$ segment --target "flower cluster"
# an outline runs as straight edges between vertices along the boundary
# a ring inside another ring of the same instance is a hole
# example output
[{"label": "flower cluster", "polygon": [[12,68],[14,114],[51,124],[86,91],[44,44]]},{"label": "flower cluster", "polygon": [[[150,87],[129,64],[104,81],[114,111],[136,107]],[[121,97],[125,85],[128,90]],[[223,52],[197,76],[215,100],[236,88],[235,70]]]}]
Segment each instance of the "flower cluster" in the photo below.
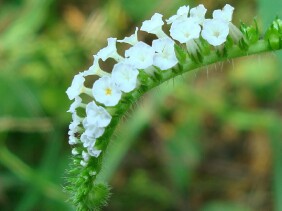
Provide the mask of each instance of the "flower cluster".
[{"label": "flower cluster", "polygon": [[[188,5],[180,7],[175,15],[164,21],[162,15],[158,13],[154,14],[150,20],[144,21],[140,29],[136,28],[135,33],[130,36],[123,39],[109,38],[107,46],[99,51],[94,57],[93,65],[89,69],[79,73],[74,78],[71,85],[66,92],[70,100],[74,100],[68,111],[72,113],[72,121],[69,127],[69,144],[74,146],[72,154],[78,157],[82,166],[87,166],[88,162],[91,157],[98,157],[103,149],[97,148],[97,143],[111,122],[112,116],[109,111],[114,107],[118,106],[123,94],[132,92],[140,86],[139,75],[141,69],[146,72],[159,71],[165,71],[175,66],[178,62],[178,58],[175,51],[175,45],[180,44],[184,44],[189,55],[195,55],[201,50],[201,39],[219,49],[226,42],[228,35],[234,42],[238,42],[243,36],[240,30],[231,23],[234,8],[227,4],[223,9],[213,11],[212,19],[206,19],[205,17],[207,10],[202,4],[190,9]],[[150,45],[138,40],[138,31],[140,30],[155,35],[156,39]],[[100,61],[106,62],[110,58],[116,61],[111,72],[102,70],[99,64]],[[87,76],[95,75],[99,77],[94,83],[91,88],[85,87],[84,83]],[[131,46],[125,51],[124,55],[120,55],[117,50],[117,43],[126,43]],[[170,25],[169,33],[163,32],[164,23]],[[90,102],[85,103],[82,94],[85,94],[91,97]]]}]

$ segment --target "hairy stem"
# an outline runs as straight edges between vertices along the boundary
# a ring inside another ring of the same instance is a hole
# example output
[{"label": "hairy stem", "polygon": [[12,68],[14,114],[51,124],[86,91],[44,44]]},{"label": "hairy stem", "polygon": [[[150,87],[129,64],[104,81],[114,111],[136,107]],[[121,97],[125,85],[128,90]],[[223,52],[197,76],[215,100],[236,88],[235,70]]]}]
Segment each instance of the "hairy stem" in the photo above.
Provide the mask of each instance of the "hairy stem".
[{"label": "hairy stem", "polygon": [[[109,108],[112,118],[111,122],[105,131],[102,137],[97,140],[97,148],[102,150],[101,155],[97,158],[92,159],[86,167],[81,167],[79,159],[75,159],[70,171],[69,184],[66,189],[71,191],[72,194],[71,199],[76,206],[78,210],[90,210],[95,209],[99,210],[101,206],[105,205],[109,196],[109,189],[106,184],[106,181],[99,174],[103,165],[104,160],[103,159],[104,156],[112,136],[119,122],[123,116],[130,108],[136,102],[148,91],[173,78],[193,70],[212,64],[244,56],[251,55],[274,50],[278,50],[282,48],[282,44],[280,44],[280,35],[278,36],[278,45],[275,38],[274,41],[274,45],[271,39],[264,39],[258,40],[250,44],[236,45],[226,46],[212,50],[208,49],[208,52],[202,53],[201,52],[197,55],[189,55],[186,50],[182,49],[181,62],[179,58],[179,64],[168,70],[162,71],[155,67],[154,71],[140,70],[138,78],[140,82],[139,87],[130,93],[123,94],[122,98],[117,106]],[[181,49],[178,45],[177,47]]]}]

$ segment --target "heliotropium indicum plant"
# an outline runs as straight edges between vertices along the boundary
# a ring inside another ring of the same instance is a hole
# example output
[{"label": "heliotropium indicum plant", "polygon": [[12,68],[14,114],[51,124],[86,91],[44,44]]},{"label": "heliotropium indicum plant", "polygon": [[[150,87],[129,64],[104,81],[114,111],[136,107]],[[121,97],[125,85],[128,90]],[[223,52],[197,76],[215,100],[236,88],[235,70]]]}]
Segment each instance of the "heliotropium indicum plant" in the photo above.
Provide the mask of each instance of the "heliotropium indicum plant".
[{"label": "heliotropium indicum plant", "polygon": [[[238,27],[232,23],[233,7],[227,4],[222,9],[214,10],[211,17],[206,18],[207,9],[202,5],[192,8],[188,6],[183,6],[178,9],[176,14],[165,20],[161,14],[156,13],[150,19],[143,22],[140,28],[136,28],[135,33],[122,39],[108,38],[108,45],[99,51],[94,57],[93,65],[88,70],[81,72],[75,76],[70,87],[66,91],[69,99],[73,101],[68,111],[72,114],[72,121],[69,126],[69,143],[72,148],[72,163],[67,177],[68,181],[66,189],[70,194],[71,200],[78,210],[93,210],[98,209],[106,203],[109,196],[109,189],[108,185],[96,179],[103,165],[103,157],[113,133],[123,114],[146,92],[168,80],[189,71],[214,63],[237,57],[275,50],[282,49],[282,23],[281,19],[275,19],[265,33],[261,34],[255,21],[253,26],[248,26],[242,23]],[[155,38],[150,45],[138,39],[138,31],[143,31],[155,35]],[[111,71],[102,69],[99,65],[99,61],[106,61],[110,58],[116,61]],[[117,42],[126,44],[130,46],[123,55],[119,54],[116,46]],[[100,77],[89,87],[84,86],[85,82],[89,77],[94,75]],[[168,33],[162,29],[165,23],[170,27]]]}]

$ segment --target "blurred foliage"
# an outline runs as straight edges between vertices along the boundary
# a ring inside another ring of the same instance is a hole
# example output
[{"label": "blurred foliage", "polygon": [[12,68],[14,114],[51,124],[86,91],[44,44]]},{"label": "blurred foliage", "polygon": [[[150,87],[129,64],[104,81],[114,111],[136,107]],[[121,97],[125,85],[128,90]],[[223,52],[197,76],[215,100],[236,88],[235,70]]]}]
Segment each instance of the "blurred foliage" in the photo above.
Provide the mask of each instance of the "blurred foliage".
[{"label": "blurred foliage", "polygon": [[[205,211],[222,210],[272,210],[281,208],[282,187],[281,157],[282,74],[277,57],[271,54],[264,54],[213,65],[170,81],[148,94],[134,107],[117,130],[105,159],[106,166],[100,176],[106,178],[111,183],[113,195],[107,210],[201,210]],[[0,106],[0,210],[73,210],[65,201],[67,197],[62,191],[64,176],[70,157],[70,148],[67,143],[67,132],[70,115],[65,112],[70,104],[65,92],[75,74],[89,67],[92,61],[92,54],[105,45],[107,37],[124,37],[132,33],[136,26],[156,12],[161,12],[166,18],[185,2],[172,0],[119,0],[93,1],[12,0],[0,2],[0,92],[2,99]],[[237,23],[241,20],[250,24],[255,15],[261,27],[281,13],[281,1],[276,0],[271,4],[266,0],[257,1],[227,1],[236,7],[233,21]],[[192,6],[203,2],[209,10],[222,7],[226,1],[205,0],[207,1],[184,1]],[[139,39],[150,41],[150,37],[141,33]],[[110,64],[103,64],[106,68],[110,68]]]}]

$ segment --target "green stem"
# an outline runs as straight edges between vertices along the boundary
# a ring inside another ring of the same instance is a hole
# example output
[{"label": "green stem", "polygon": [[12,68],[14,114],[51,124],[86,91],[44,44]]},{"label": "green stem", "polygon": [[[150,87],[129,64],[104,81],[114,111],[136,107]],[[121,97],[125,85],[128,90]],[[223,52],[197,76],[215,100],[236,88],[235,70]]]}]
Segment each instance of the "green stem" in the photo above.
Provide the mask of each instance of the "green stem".
[{"label": "green stem", "polygon": [[[111,108],[112,119],[110,124],[105,131],[102,137],[98,139],[96,143],[98,149],[103,149],[101,155],[97,158],[93,158],[86,168],[81,167],[79,163],[79,159],[74,159],[74,165],[70,171],[71,176],[69,179],[69,184],[67,187],[73,194],[72,199],[78,210],[84,210],[93,207],[98,208],[105,204],[108,196],[108,187],[103,183],[106,183],[105,178],[99,175],[104,161],[103,158],[107,149],[112,136],[120,120],[133,104],[137,102],[141,96],[142,96],[148,91],[175,77],[195,69],[219,62],[239,57],[256,54],[273,50],[267,40],[259,40],[249,46],[248,49],[242,49],[237,45],[219,50],[213,50],[207,55],[203,56],[201,62],[197,62],[191,59],[186,59],[183,65],[178,65],[175,67],[165,71],[157,70],[152,75],[148,75],[145,71],[140,70],[139,76],[140,86],[131,93],[124,94],[119,104],[115,107]],[[97,174],[94,176],[89,177],[89,172],[94,170]],[[282,45],[279,45],[279,49],[281,49]]]}]

